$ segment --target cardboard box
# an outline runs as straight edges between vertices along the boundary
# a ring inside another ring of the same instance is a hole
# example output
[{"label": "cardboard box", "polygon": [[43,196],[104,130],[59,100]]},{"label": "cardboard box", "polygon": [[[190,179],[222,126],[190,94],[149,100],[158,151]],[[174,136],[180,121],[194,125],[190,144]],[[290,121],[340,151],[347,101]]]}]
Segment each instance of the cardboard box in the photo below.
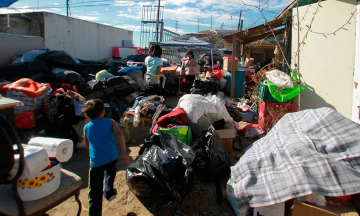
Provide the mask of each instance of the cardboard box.
[{"label": "cardboard box", "polygon": [[298,201],[295,198],[294,200],[288,201],[290,205],[289,211],[287,211],[287,216],[359,216],[354,207],[347,206],[343,205],[336,205],[318,206],[312,205],[307,203]]},{"label": "cardboard box", "polygon": [[219,130],[215,130],[219,135],[223,143],[229,154],[232,152],[233,146],[233,141],[235,137],[235,134],[233,129],[226,128],[226,126],[225,125],[225,129]]},{"label": "cardboard box", "polygon": [[[228,58],[224,59],[223,66],[223,70],[227,71],[231,71],[231,69],[232,59],[226,59]],[[238,67],[238,60],[236,57],[235,62],[235,71],[237,71]]]},{"label": "cardboard box", "polygon": [[254,209],[253,216],[284,216],[285,214],[285,202],[281,203],[268,206],[260,207],[255,207]]}]

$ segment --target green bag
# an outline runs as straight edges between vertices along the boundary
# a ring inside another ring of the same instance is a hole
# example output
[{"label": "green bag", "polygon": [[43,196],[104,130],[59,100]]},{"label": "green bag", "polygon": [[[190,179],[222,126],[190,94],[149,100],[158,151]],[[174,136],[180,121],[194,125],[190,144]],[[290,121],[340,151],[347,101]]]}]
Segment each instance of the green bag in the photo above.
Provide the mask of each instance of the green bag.
[{"label": "green bag", "polygon": [[[295,72],[293,77],[291,77],[294,83],[294,88],[292,89],[283,89],[281,94],[276,90],[278,87],[278,86],[273,84],[270,80],[267,79],[268,84],[268,88],[270,92],[271,95],[280,103],[288,101],[298,95],[299,95],[299,84],[298,86],[295,82],[299,80],[296,77],[296,72]],[[305,91],[305,88],[301,87],[301,93]]]},{"label": "green bag", "polygon": [[189,146],[191,146],[190,145],[192,141],[192,134],[190,126],[181,126],[177,125],[169,129],[164,128],[160,127],[157,129],[164,131],[164,132],[172,135],[179,140]]}]

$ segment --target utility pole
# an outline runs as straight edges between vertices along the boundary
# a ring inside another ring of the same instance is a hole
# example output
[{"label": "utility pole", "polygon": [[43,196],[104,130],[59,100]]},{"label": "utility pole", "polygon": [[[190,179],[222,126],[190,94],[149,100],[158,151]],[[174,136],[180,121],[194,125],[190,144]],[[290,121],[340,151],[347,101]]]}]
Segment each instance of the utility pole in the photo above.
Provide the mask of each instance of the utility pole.
[{"label": "utility pole", "polygon": [[158,1],[158,5],[157,15],[156,26],[156,42],[159,42],[159,24],[160,10],[160,0]]},{"label": "utility pole", "polygon": [[211,30],[212,28],[212,14],[211,16]]},{"label": "utility pole", "polygon": [[69,15],[69,0],[66,0],[67,14],[67,18]]},{"label": "utility pole", "polygon": [[[243,20],[241,19],[242,15],[242,12],[249,10],[249,9],[245,10],[240,10],[240,13],[238,26],[237,31],[239,31],[237,32],[242,31],[243,27]],[[237,42],[237,49],[236,51],[238,59],[240,59],[241,55],[240,57],[241,53],[241,43],[239,42]]]},{"label": "utility pole", "polygon": [[175,32],[178,33],[178,28],[179,24],[178,26],[179,21],[178,18],[175,17],[175,21],[174,19],[175,25]]}]

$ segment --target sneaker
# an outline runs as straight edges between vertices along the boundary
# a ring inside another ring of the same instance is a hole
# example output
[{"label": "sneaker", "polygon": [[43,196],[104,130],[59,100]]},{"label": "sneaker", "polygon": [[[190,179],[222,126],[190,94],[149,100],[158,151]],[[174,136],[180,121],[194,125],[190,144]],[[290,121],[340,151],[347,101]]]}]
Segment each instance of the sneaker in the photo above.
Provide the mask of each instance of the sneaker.
[{"label": "sneaker", "polygon": [[117,195],[117,190],[115,189],[113,189],[113,194],[108,200],[107,198],[107,202],[109,202],[115,199]]}]

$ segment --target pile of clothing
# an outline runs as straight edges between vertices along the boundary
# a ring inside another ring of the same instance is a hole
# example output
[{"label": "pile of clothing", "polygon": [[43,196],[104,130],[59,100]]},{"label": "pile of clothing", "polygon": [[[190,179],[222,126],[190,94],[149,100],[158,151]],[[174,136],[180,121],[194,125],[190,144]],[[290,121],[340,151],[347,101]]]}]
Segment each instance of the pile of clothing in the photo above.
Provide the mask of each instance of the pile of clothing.
[{"label": "pile of clothing", "polygon": [[212,74],[208,72],[205,77],[203,77],[200,79],[195,80],[193,86],[190,90],[191,94],[197,94],[206,95],[210,93],[211,94],[217,94],[219,90],[220,91],[225,88],[227,81],[223,76],[221,70],[215,70]]},{"label": "pile of clothing", "polygon": [[151,135],[140,151],[138,157],[129,166],[127,170],[127,183],[130,189],[135,195],[149,197],[168,195],[181,203],[184,198],[195,182],[195,173],[199,173],[209,180],[214,181],[217,188],[217,200],[220,204],[222,200],[221,190],[219,180],[225,178],[229,178],[230,172],[230,157],[222,141],[212,125],[219,120],[223,122],[222,127],[226,124],[230,125],[236,132],[236,125],[230,116],[221,98],[215,95],[207,97],[196,94],[187,94],[180,98],[178,105],[173,109],[169,106],[163,103],[158,105],[152,117],[152,121],[150,131]]},{"label": "pile of clothing", "polygon": [[106,64],[101,62],[76,59],[64,51],[53,51],[45,48],[40,50],[32,50],[22,54],[18,54],[13,57],[13,64],[0,68],[0,79],[7,81],[11,84],[3,86],[1,92],[7,97],[23,102],[24,106],[15,108],[15,125],[22,140],[25,144],[31,137],[38,136],[44,136],[70,139],[76,144],[82,141],[82,128],[85,123],[85,116],[81,111],[83,104],[86,100],[95,99],[101,99],[111,110],[107,109],[107,117],[112,118],[118,121],[126,110],[133,104],[138,95],[139,87],[144,85],[143,75],[147,68],[143,66],[129,67],[126,64],[119,61],[111,61]]}]

